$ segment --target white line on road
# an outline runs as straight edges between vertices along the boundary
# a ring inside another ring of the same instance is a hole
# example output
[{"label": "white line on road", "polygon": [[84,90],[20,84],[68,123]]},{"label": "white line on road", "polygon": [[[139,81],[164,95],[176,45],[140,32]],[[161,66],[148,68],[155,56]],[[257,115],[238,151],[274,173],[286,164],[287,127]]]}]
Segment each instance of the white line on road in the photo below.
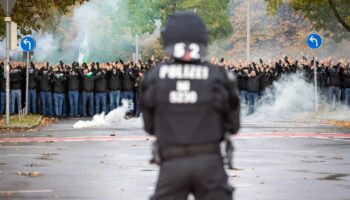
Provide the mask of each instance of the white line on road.
[{"label": "white line on road", "polygon": [[31,157],[34,156],[39,156],[39,154],[8,154],[6,155],[0,155],[0,157],[6,158],[10,157],[14,157],[27,156]]},{"label": "white line on road", "polygon": [[48,146],[0,146],[0,148],[38,148],[42,149],[53,148],[57,149],[58,148],[62,149],[66,149],[69,147],[64,147]]},{"label": "white line on road", "polygon": [[17,190],[15,191],[0,191],[0,194],[11,193],[51,193],[54,191],[52,190]]},{"label": "white line on road", "polygon": [[259,152],[268,152],[283,153],[318,153],[315,151],[305,151],[289,150],[281,150],[265,149],[236,149],[239,151],[244,151]]},{"label": "white line on road", "polygon": [[268,160],[263,160],[253,159],[255,160],[249,159],[235,159],[235,161],[244,162],[256,162],[261,163],[259,162],[268,163],[285,163],[285,161]]},{"label": "white line on road", "polygon": [[340,141],[350,142],[350,140],[343,139],[333,138],[327,138],[317,137],[314,139],[322,139],[327,140]]}]

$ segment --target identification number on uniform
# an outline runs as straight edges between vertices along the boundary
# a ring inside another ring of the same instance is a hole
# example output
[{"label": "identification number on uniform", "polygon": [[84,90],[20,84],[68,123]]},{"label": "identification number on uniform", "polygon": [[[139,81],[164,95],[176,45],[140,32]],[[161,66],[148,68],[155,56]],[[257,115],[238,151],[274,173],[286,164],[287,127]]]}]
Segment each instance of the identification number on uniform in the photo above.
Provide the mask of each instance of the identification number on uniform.
[{"label": "identification number on uniform", "polygon": [[186,64],[174,64],[170,65],[164,65],[160,67],[159,76],[160,79],[177,79],[176,86],[175,90],[169,91],[169,103],[174,104],[193,104],[197,103],[198,97],[197,91],[191,90],[191,80],[207,80],[209,77],[209,68],[206,66]]}]

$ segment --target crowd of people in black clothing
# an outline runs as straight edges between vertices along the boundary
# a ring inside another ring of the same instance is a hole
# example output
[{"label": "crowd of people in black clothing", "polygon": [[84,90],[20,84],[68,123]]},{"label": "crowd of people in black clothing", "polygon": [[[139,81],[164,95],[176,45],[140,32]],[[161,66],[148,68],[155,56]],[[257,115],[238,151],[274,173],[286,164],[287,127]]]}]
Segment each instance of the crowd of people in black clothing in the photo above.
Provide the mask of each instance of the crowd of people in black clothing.
[{"label": "crowd of people in black clothing", "polygon": [[282,76],[297,73],[301,73],[306,81],[314,84],[315,78],[314,74],[316,69],[316,77],[319,94],[331,105],[335,108],[342,102],[349,107],[350,105],[350,60],[340,59],[342,60],[334,61],[330,58],[322,60],[309,60],[305,57],[299,60],[293,60],[287,57],[280,60],[268,61],[264,61],[260,58],[258,62],[242,63],[244,62],[231,63],[227,62],[223,59],[219,60],[213,58],[211,62],[227,70],[231,70],[235,73],[238,80],[238,85],[242,104],[246,104],[248,108],[248,113],[253,113],[258,99],[263,96],[265,91],[269,87]]},{"label": "crowd of people in black clothing", "polygon": [[[51,65],[47,63],[30,63],[29,70],[28,112],[35,114],[41,114],[45,116],[65,117],[86,117],[101,113],[107,113],[120,106],[123,99],[127,100],[130,104],[128,116],[140,116],[139,104],[140,86],[145,73],[159,62],[153,57],[145,61],[127,61],[120,60],[108,63],[86,63],[80,64],[76,62],[66,66],[62,61],[57,65]],[[242,104],[246,104],[250,113],[254,112],[254,108],[259,98],[264,95],[264,91],[283,75],[298,73],[303,73],[306,80],[313,84],[315,67],[317,72],[317,83],[321,95],[326,96],[330,102],[335,102],[335,107],[342,101],[349,106],[350,102],[350,60],[342,60],[334,61],[327,59],[320,61],[303,59],[295,60],[285,57],[284,59],[271,61],[262,61],[245,63],[240,61],[233,63],[213,58],[211,63],[223,69],[232,71],[236,74]],[[26,63],[11,61],[10,66],[10,114],[18,113],[24,106],[26,81]],[[0,61],[0,114],[4,114],[6,98],[6,79],[4,69],[4,63]]]},{"label": "crowd of people in black clothing", "polygon": [[[103,112],[106,113],[120,106],[123,99],[127,100],[130,108],[127,116],[140,116],[140,111],[138,103],[140,85],[145,72],[155,65],[156,60],[152,57],[145,62],[140,61],[136,62],[119,60],[111,63],[86,63],[80,64],[75,62],[70,65],[66,65],[62,61],[57,65],[51,65],[48,63],[30,63],[29,70],[28,112],[34,114],[41,114],[45,116],[66,117],[83,117],[92,116]],[[10,113],[13,114],[22,110],[25,101],[26,75],[26,64],[14,61],[10,63]],[[0,113],[4,114],[5,110],[6,94],[6,79],[4,67],[4,63],[0,62]]]}]

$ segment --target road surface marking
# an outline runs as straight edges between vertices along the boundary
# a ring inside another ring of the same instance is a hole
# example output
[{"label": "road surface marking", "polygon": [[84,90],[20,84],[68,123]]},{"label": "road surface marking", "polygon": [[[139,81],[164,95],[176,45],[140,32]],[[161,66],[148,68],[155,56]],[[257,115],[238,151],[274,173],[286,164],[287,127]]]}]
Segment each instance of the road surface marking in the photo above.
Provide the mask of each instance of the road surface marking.
[{"label": "road surface marking", "polygon": [[320,139],[328,140],[339,141],[350,142],[350,137],[349,139],[343,138],[345,139],[333,138],[317,138]]},{"label": "road surface marking", "polygon": [[13,191],[0,191],[0,195],[1,194],[11,193],[9,194],[13,193],[51,193],[54,191],[52,190],[17,190]]},{"label": "road surface marking", "polygon": [[[40,142],[72,142],[95,141],[135,141],[152,140],[156,139],[152,136],[146,135],[132,135],[126,136],[119,135],[115,136],[91,136],[69,137],[29,137],[7,138],[1,138],[0,143],[19,143]],[[308,138],[331,139],[350,139],[350,134],[338,133],[295,133],[277,132],[272,133],[245,133],[239,134],[235,136],[232,136],[232,139],[245,139],[266,138]]]},{"label": "road surface marking", "polygon": [[[281,161],[269,160],[263,160],[253,159],[255,160],[247,159],[235,159],[235,161],[246,162],[257,162],[272,163],[285,163],[285,161]],[[238,148],[237,150],[241,151],[242,150]]]},{"label": "road surface marking", "polygon": [[281,150],[275,149],[277,150],[269,149],[239,149],[242,151],[260,152],[269,152],[284,153],[318,153],[315,151],[306,151],[290,150]]},{"label": "road surface marking", "polygon": [[21,146],[15,145],[17,146],[0,146],[0,150],[2,148],[31,148],[44,149],[51,148],[49,149],[54,149],[58,148],[63,149],[68,149],[68,147],[63,147],[47,146]]}]

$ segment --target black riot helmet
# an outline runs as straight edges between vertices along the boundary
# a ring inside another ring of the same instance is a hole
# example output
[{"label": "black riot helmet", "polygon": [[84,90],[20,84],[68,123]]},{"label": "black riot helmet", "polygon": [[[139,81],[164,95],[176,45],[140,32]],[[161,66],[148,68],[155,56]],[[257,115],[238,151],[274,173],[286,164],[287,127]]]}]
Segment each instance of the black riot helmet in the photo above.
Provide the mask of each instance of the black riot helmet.
[{"label": "black riot helmet", "polygon": [[175,59],[188,62],[201,60],[206,56],[208,43],[208,30],[202,19],[195,13],[186,11],[177,12],[170,16],[166,25],[164,29],[161,34],[166,53]]}]

